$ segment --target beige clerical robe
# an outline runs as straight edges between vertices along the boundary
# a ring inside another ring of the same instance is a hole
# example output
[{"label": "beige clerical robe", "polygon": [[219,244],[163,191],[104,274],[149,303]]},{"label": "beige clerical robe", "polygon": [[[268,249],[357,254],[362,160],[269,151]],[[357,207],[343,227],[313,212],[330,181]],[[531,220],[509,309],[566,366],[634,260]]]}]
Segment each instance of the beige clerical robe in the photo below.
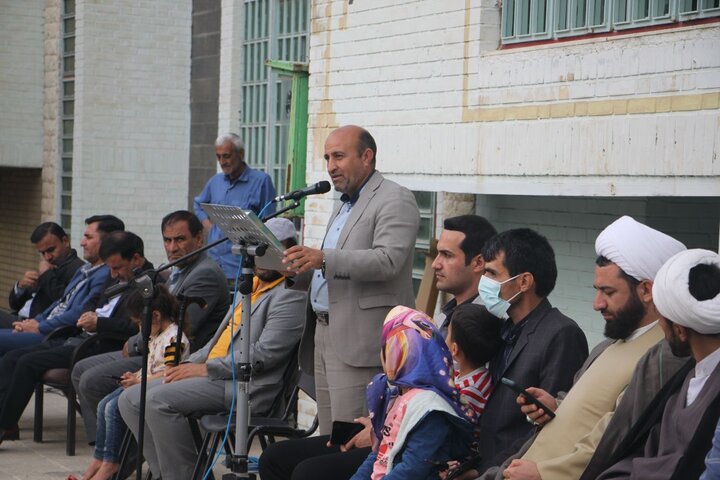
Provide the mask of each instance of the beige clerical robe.
[{"label": "beige clerical robe", "polygon": [[528,450],[522,458],[536,463],[541,476],[545,480],[574,480],[580,477],[591,457],[610,419],[621,396],[628,384],[638,360],[654,345],[663,338],[663,332],[658,324],[631,342],[618,341],[609,346],[589,367],[572,387],[558,408],[556,418],[543,427]]}]

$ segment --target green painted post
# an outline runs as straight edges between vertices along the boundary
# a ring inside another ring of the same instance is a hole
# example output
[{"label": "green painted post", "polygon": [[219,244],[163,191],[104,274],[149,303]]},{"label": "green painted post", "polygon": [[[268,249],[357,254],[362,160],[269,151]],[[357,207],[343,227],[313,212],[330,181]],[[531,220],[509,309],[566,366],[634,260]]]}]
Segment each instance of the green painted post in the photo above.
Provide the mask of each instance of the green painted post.
[{"label": "green painted post", "polygon": [[[309,76],[307,63],[301,63],[277,60],[267,60],[266,65],[285,74],[289,74],[292,78],[290,115],[289,122],[287,160],[289,172],[287,177],[290,181],[288,192],[304,187],[306,183],[306,161],[307,139],[308,107],[308,80]],[[292,212],[292,216],[304,216],[304,201],[300,206]]]}]

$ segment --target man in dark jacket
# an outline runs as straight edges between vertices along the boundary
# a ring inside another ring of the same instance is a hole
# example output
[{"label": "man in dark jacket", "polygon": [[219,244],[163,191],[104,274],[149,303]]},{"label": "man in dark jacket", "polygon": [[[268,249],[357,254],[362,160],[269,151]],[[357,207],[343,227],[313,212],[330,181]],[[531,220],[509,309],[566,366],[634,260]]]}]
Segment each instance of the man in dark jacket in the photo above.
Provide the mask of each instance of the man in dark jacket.
[{"label": "man in dark jacket", "polygon": [[9,307],[17,314],[7,314],[0,311],[0,328],[11,328],[13,322],[23,318],[33,318],[62,296],[66,287],[79,267],[83,265],[83,260],[78,257],[76,251],[70,247],[69,237],[61,226],[53,222],[46,222],[36,227],[29,238],[42,257],[38,270],[28,270],[15,284],[9,294]]}]

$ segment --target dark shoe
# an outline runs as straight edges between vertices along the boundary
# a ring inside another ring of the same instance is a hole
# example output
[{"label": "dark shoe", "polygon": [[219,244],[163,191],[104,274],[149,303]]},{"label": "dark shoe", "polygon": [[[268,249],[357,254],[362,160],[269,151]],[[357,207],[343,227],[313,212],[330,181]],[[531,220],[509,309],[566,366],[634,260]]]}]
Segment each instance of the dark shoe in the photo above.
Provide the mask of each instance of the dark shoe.
[{"label": "dark shoe", "polygon": [[0,445],[4,441],[12,441],[19,440],[19,429],[18,424],[8,429],[0,429]]}]

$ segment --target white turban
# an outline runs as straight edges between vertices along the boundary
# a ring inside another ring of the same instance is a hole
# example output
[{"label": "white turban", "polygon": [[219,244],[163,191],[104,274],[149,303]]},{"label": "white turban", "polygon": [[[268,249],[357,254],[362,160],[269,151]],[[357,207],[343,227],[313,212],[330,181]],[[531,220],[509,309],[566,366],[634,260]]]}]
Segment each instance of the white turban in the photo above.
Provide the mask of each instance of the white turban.
[{"label": "white turban", "polygon": [[720,333],[720,293],[711,299],[699,301],[689,292],[689,271],[698,264],[712,264],[720,267],[720,255],[712,251],[700,249],[692,249],[677,254],[668,260],[658,272],[653,285],[653,299],[656,307],[662,316],[679,325],[692,329],[701,334],[715,334]]},{"label": "white turban", "polygon": [[653,280],[656,274],[665,261],[672,256],[686,248],[681,242],[659,231],[640,223],[628,216],[623,216],[606,227],[598,236],[595,243],[596,255],[605,257],[617,265],[628,275],[640,281],[645,280]]}]

